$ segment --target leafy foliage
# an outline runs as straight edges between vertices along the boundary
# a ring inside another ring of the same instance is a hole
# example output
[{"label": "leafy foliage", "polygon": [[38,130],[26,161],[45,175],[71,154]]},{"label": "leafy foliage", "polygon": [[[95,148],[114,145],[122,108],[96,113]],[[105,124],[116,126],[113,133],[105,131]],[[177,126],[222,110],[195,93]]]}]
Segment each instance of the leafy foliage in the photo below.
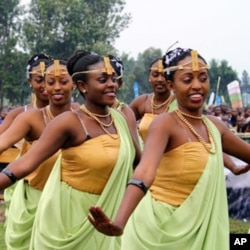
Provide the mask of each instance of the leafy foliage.
[{"label": "leafy foliage", "polygon": [[[235,80],[239,80],[237,74],[237,72],[233,70],[231,66],[229,66],[227,61],[223,60],[219,62],[214,59],[213,58],[209,64],[210,66],[209,74],[210,76],[210,92],[212,92],[216,93],[217,89],[217,83],[219,82],[219,86],[218,92],[217,94],[221,96],[224,96],[225,100],[225,102],[229,104],[230,106],[230,101],[227,88],[227,85],[231,82]],[[220,76],[220,81],[219,81],[218,80]]]},{"label": "leafy foliage", "polygon": [[[1,44],[0,51],[0,107],[3,106],[3,97],[5,97],[11,105],[20,104],[22,105],[27,102],[30,91],[25,76],[25,68],[29,57],[34,53],[45,52],[55,58],[67,58],[70,54],[77,49],[91,50],[103,55],[112,54],[121,57],[124,65],[124,69],[123,86],[118,94],[118,98],[122,101],[129,103],[133,100],[134,96],[133,83],[137,82],[139,86],[139,94],[147,93],[152,91],[151,87],[148,81],[148,73],[149,67],[154,59],[161,57],[162,51],[159,49],[151,47],[138,54],[137,58],[133,58],[124,52],[120,56],[113,44],[123,30],[129,26],[131,19],[130,13],[124,13],[125,0],[56,0],[52,1],[48,0],[31,0],[30,5],[25,7],[19,5],[20,0],[2,0],[0,3],[0,40]],[[216,91],[218,77],[222,77],[218,94],[223,95],[228,103],[227,84],[234,80],[238,79],[237,74],[229,65],[227,61],[223,60],[219,62],[213,59],[210,64],[211,67],[210,72],[211,91]],[[248,76],[244,73],[242,83],[246,84]]]},{"label": "leafy foliage", "polygon": [[114,51],[114,48],[111,44],[119,37],[119,33],[127,27],[130,21],[130,15],[125,13],[121,14],[124,8],[124,1],[120,0],[57,0],[53,1],[47,0],[32,0],[31,2],[29,14],[25,17],[23,28],[24,36],[31,53],[35,53],[38,51],[44,51],[53,56],[59,58],[67,58],[74,50],[79,49],[94,50],[98,53],[103,52]]},{"label": "leafy foliage", "polygon": [[[3,98],[4,96],[9,99],[13,99],[16,95],[17,99],[19,97],[16,94],[17,90],[19,93],[20,87],[19,85],[20,81],[20,75],[22,74],[20,70],[20,64],[22,65],[22,59],[20,62],[19,60],[22,53],[16,51],[16,46],[18,42],[18,35],[21,29],[20,20],[22,14],[22,10],[19,5],[19,0],[2,0],[0,3],[0,40],[1,44],[0,49],[0,102],[0,106],[3,106]],[[21,102],[20,98],[17,102]]]}]

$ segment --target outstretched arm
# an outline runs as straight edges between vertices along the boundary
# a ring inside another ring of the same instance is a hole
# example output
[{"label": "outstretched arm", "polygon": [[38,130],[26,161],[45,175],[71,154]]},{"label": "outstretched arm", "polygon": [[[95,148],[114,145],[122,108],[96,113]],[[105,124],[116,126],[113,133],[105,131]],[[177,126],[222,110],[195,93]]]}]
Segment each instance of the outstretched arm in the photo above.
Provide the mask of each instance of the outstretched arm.
[{"label": "outstretched arm", "polygon": [[24,111],[24,108],[23,107],[19,107],[19,108],[14,109],[9,112],[5,118],[3,122],[0,126],[0,135],[6,130],[7,130],[15,118]]},{"label": "outstretched arm", "polygon": [[132,177],[132,182],[129,182],[122,201],[119,207],[115,220],[113,221],[104,213],[100,207],[90,207],[89,211],[90,211],[89,221],[98,231],[104,234],[111,236],[117,236],[121,235],[126,224],[130,216],[133,212],[136,207],[144,196],[147,188],[153,183],[156,173],[157,168],[167,144],[169,139],[169,131],[166,127],[166,122],[162,121],[157,117],[153,122],[150,128],[140,163],[136,168]]},{"label": "outstretched arm", "polygon": [[[21,157],[14,161],[10,163],[7,167],[7,169],[15,178],[20,179],[27,175],[37,168],[42,162],[51,156],[55,153],[61,148],[69,141],[75,143],[71,139],[72,126],[73,126],[74,122],[71,117],[76,115],[71,112],[66,112],[54,118],[46,127],[43,133],[38,141],[32,146],[28,152]],[[10,186],[13,182],[9,176],[1,172],[0,175],[0,190]],[[75,118],[74,120],[79,124],[79,119]]]},{"label": "outstretched arm", "polygon": [[236,165],[232,158],[228,155],[224,153],[223,154],[223,158],[225,167],[229,169],[230,171],[236,175],[244,174],[245,173],[249,171],[250,169],[250,165],[246,163],[239,166]]},{"label": "outstretched arm", "polygon": [[20,114],[14,119],[10,125],[10,127],[3,132],[0,136],[0,154],[4,151],[6,150],[22,139],[26,137],[29,132],[33,130],[34,127],[40,127],[41,121],[42,120],[43,122],[43,118],[40,111],[36,110],[36,111],[32,110],[30,111],[24,112]]}]

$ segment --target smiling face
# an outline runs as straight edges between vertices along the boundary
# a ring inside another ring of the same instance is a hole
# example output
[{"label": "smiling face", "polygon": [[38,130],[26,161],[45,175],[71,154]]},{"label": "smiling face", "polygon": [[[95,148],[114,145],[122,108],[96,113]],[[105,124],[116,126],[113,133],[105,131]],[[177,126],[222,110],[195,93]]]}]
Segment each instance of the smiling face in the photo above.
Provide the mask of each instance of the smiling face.
[{"label": "smiling face", "polygon": [[78,88],[83,92],[85,96],[86,104],[88,103],[89,105],[94,104],[102,106],[105,105],[111,106],[114,102],[116,97],[116,95],[118,88],[118,84],[116,80],[116,76],[114,72],[110,75],[97,69],[101,69],[105,68],[105,65],[103,61],[102,61],[92,65],[88,68],[87,78],[86,82],[78,82]]},{"label": "smiling face", "polygon": [[175,71],[173,77],[173,81],[169,81],[169,85],[175,94],[179,105],[183,111],[187,110],[191,110],[195,111],[198,110],[202,110],[203,106],[208,94],[210,83],[209,85],[209,81],[208,70],[202,67],[205,63],[202,59],[198,58],[198,63],[200,67],[198,71],[193,71],[192,66],[192,56],[188,56],[182,60],[178,62],[178,65],[186,65],[186,69],[180,69]]},{"label": "smiling face", "polygon": [[73,82],[70,76],[67,71],[66,65],[61,65],[61,64],[57,66],[56,67],[54,63],[53,65],[49,66],[46,71],[45,81],[45,85],[50,103],[57,105],[63,105],[69,103],[71,100],[71,93],[74,86]]},{"label": "smiling face", "polygon": [[32,68],[32,72],[37,72],[35,73],[30,75],[29,84],[30,82],[31,87],[32,87],[34,92],[37,99],[43,101],[47,101],[48,99],[47,93],[45,89],[45,86],[44,77],[41,71],[40,66],[41,65],[37,65]]},{"label": "smiling face", "polygon": [[[154,91],[154,92],[163,93],[167,92],[169,91],[167,87],[167,82],[164,76],[163,71],[162,60],[159,60],[157,61],[151,65],[150,71],[149,74],[149,80]],[[159,67],[159,64],[161,64],[161,67]]]}]

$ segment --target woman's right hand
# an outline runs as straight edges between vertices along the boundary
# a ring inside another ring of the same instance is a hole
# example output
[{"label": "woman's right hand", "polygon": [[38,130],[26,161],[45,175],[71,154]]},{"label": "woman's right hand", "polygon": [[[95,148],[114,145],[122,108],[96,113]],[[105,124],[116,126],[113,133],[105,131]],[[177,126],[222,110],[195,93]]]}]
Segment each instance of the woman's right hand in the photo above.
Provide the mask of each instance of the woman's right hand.
[{"label": "woman's right hand", "polygon": [[88,218],[90,222],[96,229],[97,230],[102,233],[109,236],[119,236],[123,234],[123,229],[118,226],[115,225],[106,215],[102,210],[100,207],[93,207],[95,206],[89,208],[89,210],[91,215],[88,215]]}]

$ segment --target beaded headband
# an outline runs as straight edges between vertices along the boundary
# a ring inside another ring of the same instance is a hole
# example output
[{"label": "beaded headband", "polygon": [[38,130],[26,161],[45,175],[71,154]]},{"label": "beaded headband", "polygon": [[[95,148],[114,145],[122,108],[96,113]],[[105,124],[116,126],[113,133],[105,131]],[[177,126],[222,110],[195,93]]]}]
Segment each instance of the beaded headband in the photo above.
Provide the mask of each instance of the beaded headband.
[{"label": "beaded headband", "polygon": [[123,77],[123,73],[124,69],[123,64],[120,58],[118,57],[114,57],[110,59],[110,62],[113,67],[115,70],[118,76],[117,79],[121,78]]},{"label": "beaded headband", "polygon": [[39,68],[39,70],[31,71],[27,71],[27,79],[29,79],[29,75],[32,74],[41,74],[43,77],[45,73],[45,62],[40,62],[39,65],[40,70]]},{"label": "beaded headband", "polygon": [[[209,69],[209,65],[201,62],[199,62],[198,54],[196,50],[191,50],[191,57],[192,57],[191,61],[186,62],[185,64],[167,67],[164,69],[164,73],[165,72],[169,75],[171,71],[173,71],[185,69],[190,69],[193,71],[198,71],[201,69]],[[184,49],[178,48],[176,49],[168,55],[165,56],[165,61],[166,65],[170,65],[172,61],[176,59],[177,57],[181,56],[181,54],[186,52],[190,49]],[[191,67],[186,65],[191,64],[189,63],[193,63]]]},{"label": "beaded headband", "polygon": [[52,65],[54,65],[54,69],[48,71],[48,70],[44,73],[47,75],[52,75],[57,76],[64,75],[68,74],[68,71],[65,69],[61,69],[60,66],[60,61],[58,60],[54,60]]},{"label": "beaded headband", "polygon": [[158,62],[158,63],[157,67],[151,67],[150,70],[152,70],[156,71],[160,73],[163,73],[164,71],[163,65],[163,61],[161,58]]},{"label": "beaded headband", "polygon": [[103,57],[104,61],[104,68],[102,68],[91,70],[86,71],[74,72],[76,73],[72,74],[72,79],[75,75],[79,74],[92,73],[98,72],[105,73],[108,75],[111,75],[116,72],[115,71],[113,67],[111,66],[109,57]]},{"label": "beaded headband", "polygon": [[30,71],[32,68],[35,62],[40,61],[38,60],[52,60],[51,57],[46,54],[42,53],[41,54],[37,54],[35,55],[30,59],[28,64],[26,68],[26,78],[28,79],[30,78],[30,74],[40,74],[44,75],[45,65],[46,64],[42,61],[40,63],[40,68],[41,72],[37,71]]}]

